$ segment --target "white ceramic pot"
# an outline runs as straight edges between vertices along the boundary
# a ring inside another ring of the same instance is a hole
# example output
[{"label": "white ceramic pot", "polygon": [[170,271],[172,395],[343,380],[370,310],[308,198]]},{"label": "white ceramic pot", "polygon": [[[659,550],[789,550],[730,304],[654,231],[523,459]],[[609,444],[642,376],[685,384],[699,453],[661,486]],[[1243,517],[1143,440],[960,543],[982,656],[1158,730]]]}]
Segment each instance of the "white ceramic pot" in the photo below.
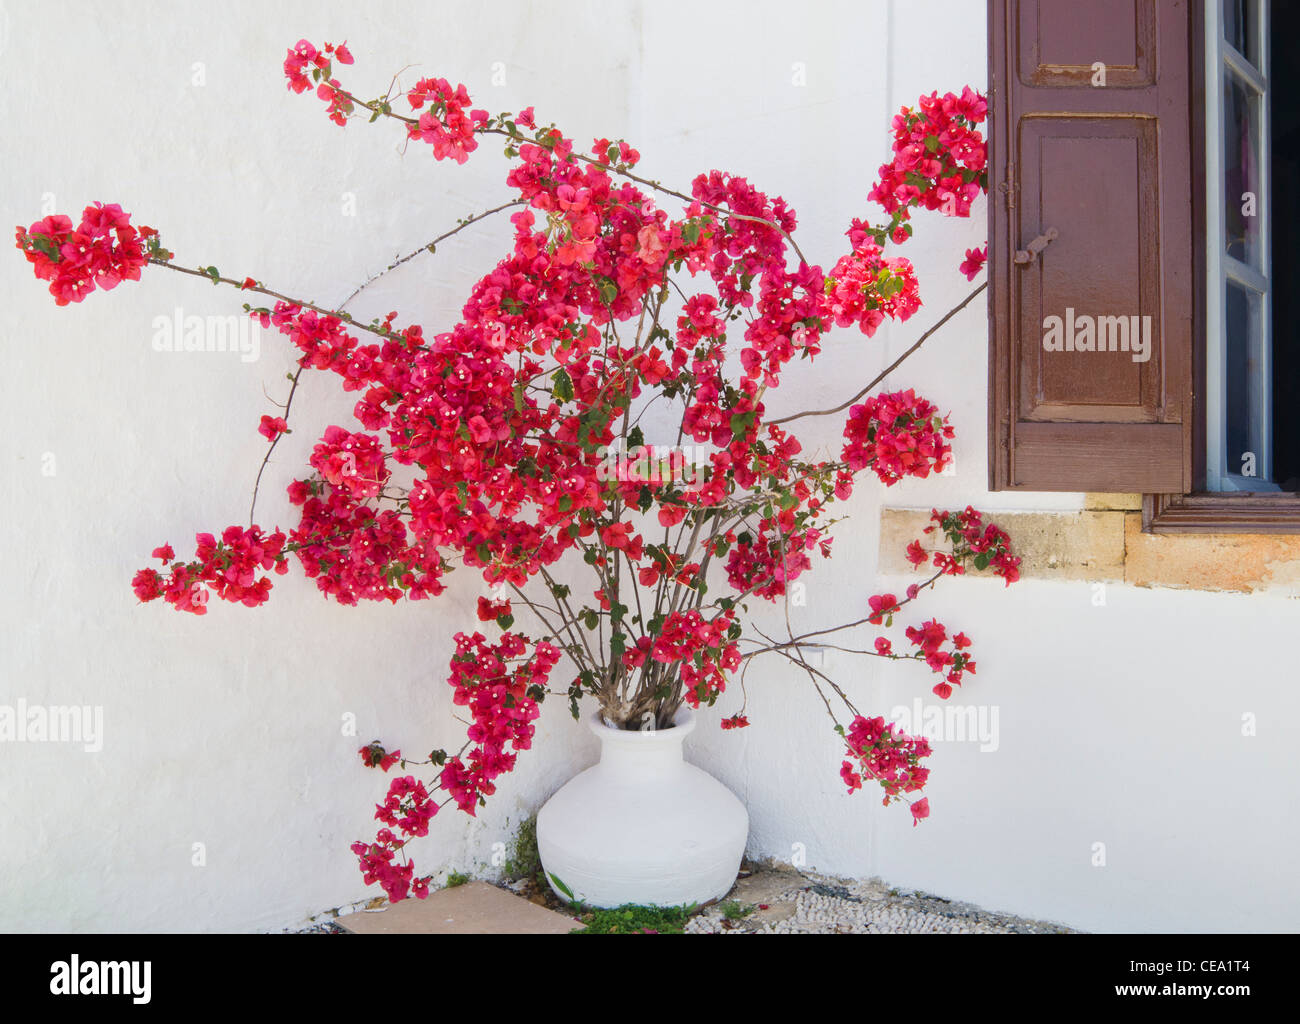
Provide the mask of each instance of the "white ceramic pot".
[{"label": "white ceramic pot", "polygon": [[654,731],[625,731],[606,726],[598,712],[589,717],[589,726],[601,742],[601,761],[569,781],[541,809],[536,820],[539,855],[548,877],[556,876],[581,901],[594,907],[614,907],[624,904],[667,906],[706,902],[724,896],[735,883],[748,835],[748,814],[743,804],[720,782],[683,759],[683,741],[695,727],[695,715],[685,706],[678,711],[673,728]]}]

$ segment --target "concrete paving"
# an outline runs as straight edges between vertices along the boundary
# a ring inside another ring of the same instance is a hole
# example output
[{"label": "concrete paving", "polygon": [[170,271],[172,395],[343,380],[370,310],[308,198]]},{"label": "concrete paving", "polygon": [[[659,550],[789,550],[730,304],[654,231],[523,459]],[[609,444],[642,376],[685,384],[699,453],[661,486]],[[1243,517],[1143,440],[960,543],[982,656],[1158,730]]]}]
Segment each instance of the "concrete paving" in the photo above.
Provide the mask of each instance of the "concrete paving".
[{"label": "concrete paving", "polygon": [[582,925],[572,918],[541,906],[485,882],[476,881],[432,892],[423,900],[412,898],[374,910],[363,910],[336,919],[342,930],[356,934],[566,934]]}]

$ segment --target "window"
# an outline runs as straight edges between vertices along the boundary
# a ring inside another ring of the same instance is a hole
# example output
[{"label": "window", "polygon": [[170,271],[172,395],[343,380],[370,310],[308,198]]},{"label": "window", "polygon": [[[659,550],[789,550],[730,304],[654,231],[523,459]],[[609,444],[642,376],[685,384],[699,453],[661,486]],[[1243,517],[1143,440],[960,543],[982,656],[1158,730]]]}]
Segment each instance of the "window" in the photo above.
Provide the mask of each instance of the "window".
[{"label": "window", "polygon": [[[1270,223],[1292,223],[1300,177],[1300,116],[1288,109],[1292,69],[1279,66],[1270,80],[1270,34],[1289,30],[1265,0],[989,0],[990,174],[990,488],[997,489],[1142,492],[1145,528],[1158,531],[1300,532],[1300,496],[1287,492],[1300,482],[1300,440],[1291,410],[1300,398],[1300,347],[1273,330],[1300,300],[1297,260],[1284,250],[1273,260]],[[1029,243],[1050,236],[1046,249]]]},{"label": "window", "polygon": [[1205,91],[1207,280],[1206,297],[1206,491],[1277,491],[1274,452],[1272,347],[1270,135],[1268,65],[1268,0],[1206,0],[1206,87]]}]

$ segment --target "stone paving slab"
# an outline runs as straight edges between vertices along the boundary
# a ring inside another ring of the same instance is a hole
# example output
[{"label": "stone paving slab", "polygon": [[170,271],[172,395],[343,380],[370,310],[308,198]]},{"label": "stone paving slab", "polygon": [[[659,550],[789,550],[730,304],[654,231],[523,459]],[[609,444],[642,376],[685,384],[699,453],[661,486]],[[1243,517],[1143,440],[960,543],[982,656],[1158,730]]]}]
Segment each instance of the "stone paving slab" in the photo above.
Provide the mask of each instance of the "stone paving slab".
[{"label": "stone paving slab", "polygon": [[582,924],[572,918],[545,908],[488,883],[476,881],[430,893],[426,900],[411,898],[375,911],[361,911],[339,918],[337,924],[346,931],[357,934],[566,934]]},{"label": "stone paving slab", "polygon": [[912,934],[956,933],[963,934],[1060,934],[1075,931],[1058,923],[1028,920],[927,894],[890,888],[878,879],[863,880],[841,879],[774,865],[754,865],[749,873],[742,876],[724,900],[705,908],[684,927],[687,934],[825,934],[829,933]]}]

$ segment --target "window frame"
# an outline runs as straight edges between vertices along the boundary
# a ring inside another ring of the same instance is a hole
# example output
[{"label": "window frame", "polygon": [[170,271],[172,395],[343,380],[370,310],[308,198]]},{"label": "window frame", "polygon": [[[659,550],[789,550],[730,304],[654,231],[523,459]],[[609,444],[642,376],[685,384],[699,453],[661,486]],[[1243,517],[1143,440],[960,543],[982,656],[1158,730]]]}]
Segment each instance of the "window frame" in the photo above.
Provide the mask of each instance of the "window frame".
[{"label": "window frame", "polygon": [[[1206,489],[1215,492],[1280,492],[1270,478],[1245,476],[1229,467],[1227,444],[1227,353],[1226,324],[1227,288],[1232,285],[1259,298],[1258,337],[1249,340],[1256,366],[1248,384],[1251,396],[1250,408],[1258,419],[1251,428],[1247,451],[1255,453],[1259,469],[1273,466],[1272,390],[1272,279],[1270,103],[1269,0],[1255,0],[1256,18],[1254,46],[1258,59],[1255,65],[1226,39],[1222,0],[1202,0],[1205,25],[1201,40],[1204,47],[1206,84],[1205,95],[1206,245],[1209,275],[1206,290]],[[1226,112],[1223,101],[1225,87],[1234,80],[1259,97],[1257,132],[1259,142],[1256,201],[1260,270],[1226,252]]]},{"label": "window frame", "polygon": [[[1208,369],[1209,349],[1207,294],[1210,283],[1208,217],[1208,191],[1212,184],[1207,169],[1207,116],[1192,116],[1193,235],[1201,244],[1194,246],[1193,371],[1193,477],[1195,489],[1189,494],[1143,494],[1142,529],[1150,533],[1251,534],[1300,534],[1300,495],[1273,491],[1230,491],[1214,492],[1206,491],[1208,446]],[[1208,3],[1189,3],[1193,113],[1206,110]],[[1217,74],[1212,86],[1218,92],[1222,87],[1222,77]],[[1223,275],[1215,267],[1216,285],[1221,286]],[[1208,1],[1221,12],[1220,0]],[[1221,128],[1215,145],[1222,146]],[[1216,197],[1221,208],[1222,195]]]}]

